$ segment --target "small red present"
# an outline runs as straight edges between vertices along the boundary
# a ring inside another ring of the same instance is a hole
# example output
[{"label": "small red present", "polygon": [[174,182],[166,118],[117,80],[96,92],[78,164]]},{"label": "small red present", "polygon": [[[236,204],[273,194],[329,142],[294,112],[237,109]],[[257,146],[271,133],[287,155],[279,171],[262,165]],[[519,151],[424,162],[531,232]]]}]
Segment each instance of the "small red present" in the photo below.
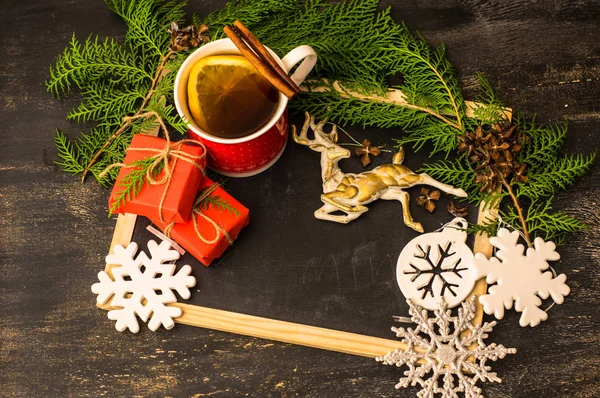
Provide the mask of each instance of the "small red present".
[{"label": "small red present", "polygon": [[[185,140],[172,143],[164,139],[141,134],[136,134],[133,138],[109,199],[109,208],[112,213],[129,213],[146,216],[151,219],[161,220],[167,223],[176,222],[184,222],[190,219],[192,208],[196,194],[203,178],[206,164],[204,146],[191,140]],[[127,177],[132,171],[142,169],[135,163],[145,159],[152,161],[153,158],[162,169],[160,173],[149,180],[146,176],[142,187],[137,195],[128,195],[126,187]]]},{"label": "small red present", "polygon": [[174,240],[207,267],[216,258],[220,257],[237,237],[243,227],[249,224],[249,210],[230,195],[219,185],[205,177],[202,182],[192,212],[192,218],[184,223],[165,223],[155,218],[151,220],[169,237]]}]

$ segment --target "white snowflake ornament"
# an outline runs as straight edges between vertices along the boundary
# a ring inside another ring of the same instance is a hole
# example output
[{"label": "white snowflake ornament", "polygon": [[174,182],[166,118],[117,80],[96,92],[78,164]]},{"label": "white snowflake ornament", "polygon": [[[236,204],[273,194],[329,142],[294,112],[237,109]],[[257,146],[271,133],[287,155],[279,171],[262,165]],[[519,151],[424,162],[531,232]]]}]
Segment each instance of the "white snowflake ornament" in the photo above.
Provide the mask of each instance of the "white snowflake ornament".
[{"label": "white snowflake ornament", "polygon": [[487,314],[493,314],[498,320],[503,318],[505,309],[511,309],[514,301],[515,310],[522,313],[519,323],[523,327],[528,325],[533,327],[548,318],[547,312],[539,308],[542,303],[542,299],[547,299],[550,295],[556,304],[562,304],[565,296],[569,294],[570,289],[565,283],[567,277],[563,274],[554,277],[551,271],[543,272],[549,268],[548,260],[559,261],[560,255],[555,251],[556,246],[552,241],[546,242],[539,237],[534,240],[533,248],[528,248],[524,255],[524,245],[518,244],[519,236],[519,231],[510,231],[505,228],[500,228],[496,237],[490,238],[490,243],[498,249],[494,257],[489,259],[484,255],[480,253],[475,254],[473,272],[476,279],[486,277],[487,284],[498,283],[488,288],[488,294],[480,296],[479,300]]},{"label": "white snowflake ornament", "polygon": [[442,299],[451,308],[455,307],[465,299],[471,292],[475,284],[475,280],[471,271],[473,257],[473,253],[466,243],[467,234],[464,230],[468,225],[466,220],[462,218],[456,218],[444,226],[441,231],[424,234],[413,239],[403,249],[398,259],[396,276],[398,284],[404,296],[416,304],[432,311],[437,308]]},{"label": "white snowflake ornament", "polygon": [[171,307],[164,304],[177,302],[173,289],[184,299],[190,298],[189,288],[196,284],[195,278],[190,275],[192,268],[188,265],[184,265],[175,275],[176,264],[165,264],[165,262],[179,259],[180,255],[176,250],[172,250],[169,242],[163,241],[158,245],[154,240],[150,240],[147,245],[150,253],[150,258],[143,252],[136,256],[138,246],[134,241],[125,248],[120,245],[115,246],[113,254],[109,254],[106,258],[106,264],[122,265],[112,269],[114,280],[104,271],[98,273],[99,282],[92,285],[91,291],[98,295],[97,300],[98,304],[104,304],[113,296],[110,306],[119,308],[108,311],[108,318],[116,321],[115,328],[122,332],[127,328],[135,334],[140,330],[136,315],[146,323],[149,318],[148,326],[150,330],[155,331],[162,325],[167,329],[171,329],[174,325],[173,319],[182,315],[181,308]]},{"label": "white snowflake ornament", "polygon": [[419,385],[421,389],[416,396],[420,398],[432,398],[439,394],[443,398],[457,398],[461,392],[467,398],[475,398],[482,397],[480,388],[476,385],[478,381],[500,383],[501,379],[496,375],[486,363],[487,359],[493,361],[504,358],[507,354],[516,354],[516,349],[493,343],[487,346],[484,341],[497,323],[494,321],[475,326],[471,323],[475,316],[475,297],[459,306],[457,316],[452,316],[452,312],[442,299],[432,318],[428,318],[428,312],[411,301],[407,300],[412,321],[418,325],[415,329],[408,329],[392,327],[392,331],[408,346],[405,350],[398,349],[375,359],[385,365],[408,366],[396,387],[396,389]]}]

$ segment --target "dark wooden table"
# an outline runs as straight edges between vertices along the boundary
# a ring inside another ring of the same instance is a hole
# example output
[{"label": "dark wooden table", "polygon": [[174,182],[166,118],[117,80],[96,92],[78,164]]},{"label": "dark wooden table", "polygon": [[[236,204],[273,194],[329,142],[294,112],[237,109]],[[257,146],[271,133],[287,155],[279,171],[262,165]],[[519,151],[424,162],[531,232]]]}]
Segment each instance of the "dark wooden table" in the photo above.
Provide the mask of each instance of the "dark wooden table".
[{"label": "dark wooden table", "polygon": [[[73,135],[78,127],[64,121],[64,116],[78,101],[74,96],[59,102],[46,93],[43,82],[56,55],[62,51],[74,30],[81,39],[91,32],[122,39],[125,27],[100,1],[11,1],[3,1],[0,31],[0,103],[3,137],[0,147],[0,300],[0,396],[53,396],[300,396],[323,397],[352,396],[414,396],[416,388],[397,392],[393,387],[401,373],[364,358],[182,326],[173,331],[143,332],[138,335],[117,333],[103,311],[96,310],[90,288],[103,264],[115,222],[105,216],[108,191],[89,181],[85,184],[58,169],[52,139],[59,125]],[[570,120],[566,151],[588,152],[598,147],[600,126],[600,2],[580,0],[496,1],[389,1],[396,18],[421,31],[430,42],[446,41],[468,97],[475,90],[475,71],[483,71],[508,106],[530,114],[538,112],[540,122]],[[589,222],[590,231],[570,236],[562,251],[561,271],[567,274],[571,292],[564,304],[552,309],[549,321],[534,329],[519,328],[516,315],[510,313],[494,335],[494,340],[519,349],[518,354],[493,364],[504,383],[483,385],[487,397],[600,397],[600,213],[598,209],[600,174],[597,165],[566,194],[560,194],[556,206]],[[188,9],[202,14],[224,5],[225,1],[192,1]]]}]

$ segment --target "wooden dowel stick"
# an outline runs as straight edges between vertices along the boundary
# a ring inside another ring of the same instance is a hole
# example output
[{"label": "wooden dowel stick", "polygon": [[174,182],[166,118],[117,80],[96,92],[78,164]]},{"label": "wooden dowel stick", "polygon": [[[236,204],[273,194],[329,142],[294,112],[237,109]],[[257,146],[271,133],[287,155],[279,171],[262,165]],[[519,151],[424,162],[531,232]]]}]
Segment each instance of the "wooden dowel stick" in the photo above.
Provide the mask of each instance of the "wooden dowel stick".
[{"label": "wooden dowel stick", "polygon": [[[498,215],[498,206],[489,206],[486,202],[482,202],[479,207],[477,222],[480,226],[496,219]],[[473,250],[474,253],[483,253],[487,258],[491,257],[493,251],[493,247],[490,242],[489,237],[484,233],[478,233],[475,238]],[[487,288],[487,284],[485,278],[483,278],[476,282],[476,283],[471,294],[477,296],[477,301],[480,295],[486,294]],[[482,323],[483,317],[483,306],[479,304],[476,307],[475,317],[474,321],[477,321],[476,325]]]},{"label": "wooden dowel stick", "polygon": [[[327,79],[321,79],[319,80],[309,80],[300,86],[300,90],[304,92],[329,92],[335,90],[341,98],[354,98],[365,101],[376,101],[403,106],[409,106],[406,97],[399,89],[388,89],[385,95],[365,94],[354,91],[344,86],[337,80],[331,81]],[[466,110],[466,117],[475,117],[475,111],[480,104],[476,102],[465,100]],[[510,119],[512,118],[512,112],[510,108],[505,108],[504,114]],[[445,116],[452,115],[452,113],[440,112]],[[311,87],[311,85],[316,85],[316,87]]]},{"label": "wooden dowel stick", "polygon": [[[117,220],[114,231],[109,251],[109,253],[114,253],[114,247],[117,245],[127,246],[131,241],[133,234],[137,217],[136,215],[128,213],[124,214],[119,214]],[[113,265],[107,265],[105,270],[111,278],[113,278],[112,271]]]},{"label": "wooden dowel stick", "polygon": [[[391,340],[341,331],[288,322],[192,305],[180,303],[174,303],[167,306],[182,308],[182,316],[175,319],[176,323],[259,338],[349,354],[373,358],[384,355],[388,352],[398,349],[405,349],[406,345],[398,340]],[[108,305],[98,305],[100,309],[109,310],[114,308]]]},{"label": "wooden dowel stick", "polygon": [[399,348],[404,349],[405,345],[397,340],[391,340],[317,327],[253,316],[203,307],[178,303],[173,305],[183,309],[183,315],[175,320],[176,322],[221,331],[239,334],[316,348],[373,358],[384,355],[388,352]]},{"label": "wooden dowel stick", "polygon": [[242,39],[246,42],[251,49],[260,56],[262,60],[268,64],[278,75],[281,79],[285,80],[292,89],[297,93],[301,90],[299,88],[295,83],[281,67],[269,52],[256,37],[240,20],[235,20],[234,25]]},{"label": "wooden dowel stick", "polygon": [[223,30],[236,46],[244,57],[248,60],[269,83],[275,88],[284,94],[287,98],[292,98],[296,93],[293,88],[288,85],[286,81],[281,79],[277,73],[267,64],[260,59],[248,46],[232,27],[228,25],[226,25]]}]

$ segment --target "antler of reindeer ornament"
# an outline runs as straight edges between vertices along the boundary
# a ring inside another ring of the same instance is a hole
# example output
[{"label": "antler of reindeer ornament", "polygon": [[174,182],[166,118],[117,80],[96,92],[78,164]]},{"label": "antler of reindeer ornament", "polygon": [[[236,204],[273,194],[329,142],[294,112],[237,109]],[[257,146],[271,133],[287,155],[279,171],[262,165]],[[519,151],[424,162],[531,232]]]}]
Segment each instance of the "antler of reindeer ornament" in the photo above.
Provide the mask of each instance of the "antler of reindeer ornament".
[{"label": "antler of reindeer ornament", "polygon": [[[299,135],[292,125],[292,135],[295,142],[307,146],[311,149],[321,153],[321,163],[323,186],[323,193],[320,197],[324,205],[314,212],[316,218],[341,223],[347,223],[357,218],[367,211],[366,205],[378,199],[393,200],[399,200],[403,207],[403,218],[406,225],[419,232],[424,232],[421,224],[413,220],[409,207],[409,194],[402,189],[417,185],[430,185],[450,194],[460,197],[468,197],[467,193],[450,185],[441,183],[424,173],[420,174],[415,173],[402,164],[404,157],[404,152],[402,148],[394,155],[392,164],[381,165],[371,170],[359,174],[345,173],[339,168],[338,163],[341,159],[348,158],[351,154],[349,150],[337,145],[338,137],[337,128],[334,124],[330,133],[326,133],[322,130],[328,120],[322,120],[316,124],[314,118],[305,112],[306,120]],[[314,134],[313,140],[306,137],[309,127]],[[346,213],[345,215],[333,215],[337,210]]]}]

